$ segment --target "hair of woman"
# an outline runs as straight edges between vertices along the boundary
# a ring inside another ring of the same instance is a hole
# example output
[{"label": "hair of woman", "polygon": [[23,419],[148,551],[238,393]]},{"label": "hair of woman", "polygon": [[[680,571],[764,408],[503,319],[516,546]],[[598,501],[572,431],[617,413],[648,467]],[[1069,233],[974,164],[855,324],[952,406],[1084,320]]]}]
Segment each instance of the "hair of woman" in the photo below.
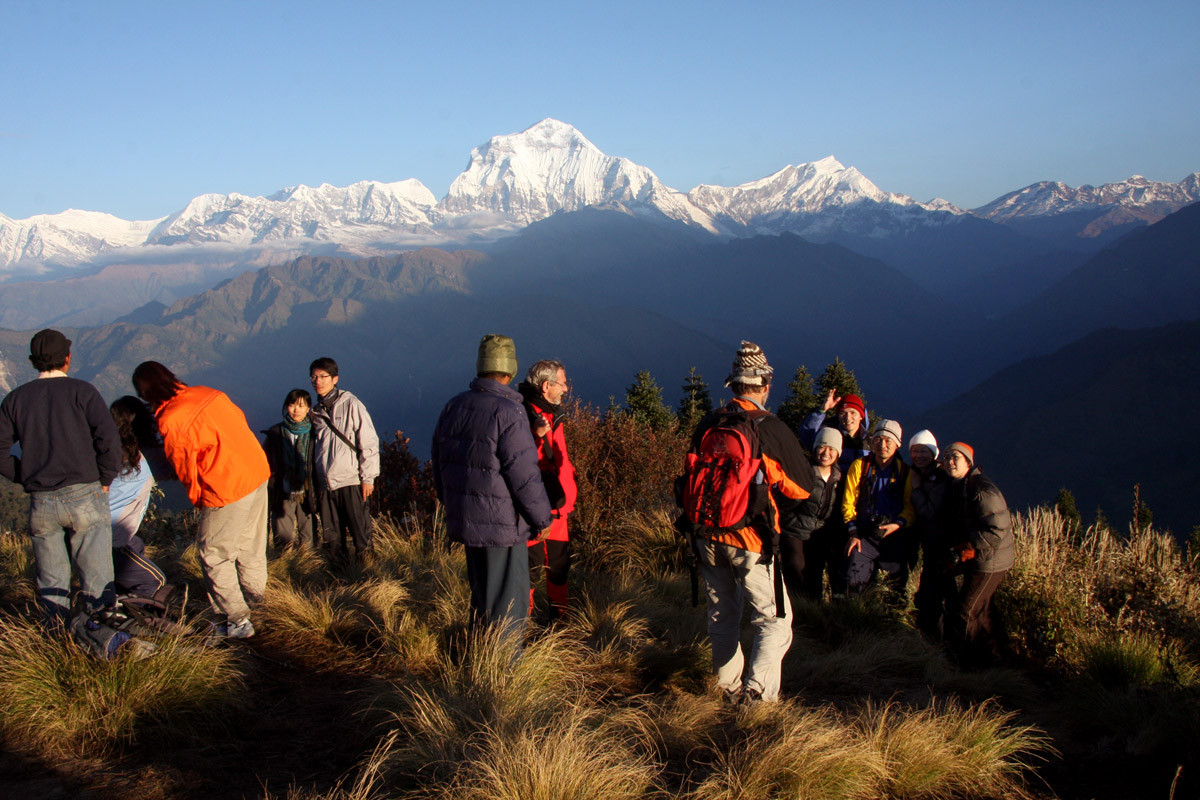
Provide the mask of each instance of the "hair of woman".
[{"label": "hair of woman", "polygon": [[147,361],[138,365],[132,376],[132,382],[136,392],[152,409],[156,409],[176,395],[186,384],[178,380],[174,373],[161,363],[154,361]]},{"label": "hair of woman", "polygon": [[312,407],[312,400],[309,392],[301,388],[297,388],[290,391],[285,398],[282,409],[284,414],[287,414],[289,406],[302,399],[306,405],[310,408]]}]

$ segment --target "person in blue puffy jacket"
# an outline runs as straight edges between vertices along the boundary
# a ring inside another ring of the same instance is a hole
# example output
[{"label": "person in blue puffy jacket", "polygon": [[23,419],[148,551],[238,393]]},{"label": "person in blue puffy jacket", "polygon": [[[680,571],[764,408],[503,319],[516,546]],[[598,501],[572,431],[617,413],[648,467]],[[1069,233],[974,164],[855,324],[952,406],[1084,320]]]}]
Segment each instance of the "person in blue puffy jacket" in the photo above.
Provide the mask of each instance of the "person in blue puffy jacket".
[{"label": "person in blue puffy jacket", "polygon": [[465,546],[471,598],[471,623],[473,627],[497,622],[517,634],[528,618],[530,579],[527,542],[546,538],[552,522],[551,508],[538,465],[538,452],[519,393],[509,385],[518,368],[514,341],[507,336],[488,334],[480,341],[476,376],[468,390],[451,399],[440,414],[432,441],[432,460],[435,491],[445,509],[448,538]]}]

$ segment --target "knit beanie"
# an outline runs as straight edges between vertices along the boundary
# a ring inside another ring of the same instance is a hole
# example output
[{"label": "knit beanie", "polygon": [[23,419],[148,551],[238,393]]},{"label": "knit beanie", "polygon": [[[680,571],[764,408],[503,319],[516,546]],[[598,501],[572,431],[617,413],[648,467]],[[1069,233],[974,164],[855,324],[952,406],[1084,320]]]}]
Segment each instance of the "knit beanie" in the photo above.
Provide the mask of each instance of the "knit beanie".
[{"label": "knit beanie", "polygon": [[481,339],[478,352],[477,363],[477,375],[488,373],[503,373],[512,376],[516,375],[518,368],[518,362],[516,356],[515,344],[512,338],[498,334],[488,334]]},{"label": "knit beanie", "polygon": [[823,446],[827,446],[835,450],[840,457],[842,452],[843,438],[841,431],[836,428],[827,426],[823,426],[818,431],[814,440],[813,449],[813,453]]},{"label": "knit beanie", "polygon": [[975,458],[973,448],[965,443],[961,442],[955,442],[946,448],[945,455],[947,456],[952,452],[957,452],[963,455],[972,467],[975,463]]},{"label": "knit beanie", "polygon": [[927,430],[922,430],[914,434],[910,441],[909,449],[919,445],[927,447],[932,453],[935,460],[939,457],[939,449],[935,438],[931,431]]},{"label": "knit beanie", "polygon": [[729,388],[734,382],[750,386],[764,386],[764,376],[772,376],[773,368],[769,366],[764,353],[760,347],[752,342],[743,340],[732,367],[731,373],[727,378],[724,385]]},{"label": "knit beanie", "polygon": [[864,403],[859,396],[852,394],[847,394],[842,397],[836,409],[851,408],[857,410],[861,417],[866,418],[866,411]]},{"label": "knit beanie", "polygon": [[882,419],[878,424],[873,432],[873,436],[885,436],[895,441],[897,447],[902,446],[902,430],[900,424],[893,420]]}]

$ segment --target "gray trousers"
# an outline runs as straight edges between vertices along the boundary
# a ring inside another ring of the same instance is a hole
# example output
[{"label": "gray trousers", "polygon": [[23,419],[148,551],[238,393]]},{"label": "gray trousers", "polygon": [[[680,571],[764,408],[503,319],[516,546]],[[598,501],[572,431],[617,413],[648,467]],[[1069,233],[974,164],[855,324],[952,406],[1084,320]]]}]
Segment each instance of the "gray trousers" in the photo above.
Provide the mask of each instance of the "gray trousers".
[{"label": "gray trousers", "polygon": [[198,539],[199,556],[204,572],[210,604],[215,614],[230,622],[237,622],[250,617],[249,603],[257,603],[264,596],[267,580],[267,559],[266,554],[268,511],[267,485],[266,481],[246,496],[225,506],[201,509]]},{"label": "gray trousers", "polygon": [[[750,690],[758,692],[764,700],[775,700],[779,696],[782,660],[792,641],[792,630],[789,619],[777,617],[773,570],[779,568],[777,562],[767,566],[761,562],[761,554],[701,539],[696,544],[700,572],[707,586],[708,631],[712,649],[713,669],[720,689],[735,693]],[[755,630],[747,667],[740,642],[740,625],[745,601],[751,605],[751,624]],[[784,591],[785,613],[791,615],[790,599]]]}]

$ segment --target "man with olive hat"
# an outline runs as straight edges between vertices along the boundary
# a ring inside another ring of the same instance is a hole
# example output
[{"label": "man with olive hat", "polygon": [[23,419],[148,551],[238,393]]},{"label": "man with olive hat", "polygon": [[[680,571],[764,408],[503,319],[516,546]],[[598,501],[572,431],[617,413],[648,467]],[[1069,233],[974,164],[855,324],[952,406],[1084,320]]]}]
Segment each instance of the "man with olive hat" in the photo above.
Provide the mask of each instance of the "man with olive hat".
[{"label": "man with olive hat", "polygon": [[[84,609],[93,612],[114,599],[111,520],[107,492],[122,466],[120,438],[106,403],[91,384],[68,376],[71,364],[70,341],[60,331],[48,329],[37,332],[30,344],[30,360],[39,377],[11,391],[0,404],[0,474],[21,485],[31,497],[29,522],[36,564],[39,601],[47,621],[66,621],[69,612],[72,562],[79,571]],[[21,446],[20,458],[9,452],[16,442]]]},{"label": "man with olive hat", "polygon": [[441,413],[433,435],[432,458],[435,492],[445,508],[449,539],[464,544],[471,596],[471,627],[491,623],[501,624],[511,634],[518,634],[528,617],[530,578],[527,542],[547,536],[553,518],[538,464],[538,453],[520,394],[508,385],[519,369],[513,339],[499,334],[487,334],[478,345],[477,373],[468,390],[451,399]]}]

